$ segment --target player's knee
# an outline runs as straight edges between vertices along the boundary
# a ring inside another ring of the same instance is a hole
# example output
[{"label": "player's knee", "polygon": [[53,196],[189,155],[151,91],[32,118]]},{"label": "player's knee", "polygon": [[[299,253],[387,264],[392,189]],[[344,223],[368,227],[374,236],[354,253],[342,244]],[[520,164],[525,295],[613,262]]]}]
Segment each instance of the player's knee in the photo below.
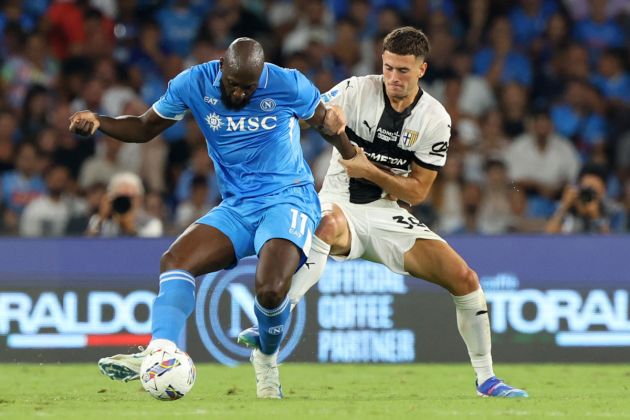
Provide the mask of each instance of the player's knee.
[{"label": "player's knee", "polygon": [[284,300],[287,294],[286,288],[280,284],[275,285],[266,285],[258,288],[256,296],[259,304],[268,309],[277,308]]},{"label": "player's knee", "polygon": [[336,238],[340,235],[340,231],[343,225],[337,216],[332,213],[330,213],[323,216],[316,230],[316,236],[331,246],[335,242]]},{"label": "player's knee", "polygon": [[160,262],[160,266],[161,272],[176,269],[190,271],[190,267],[187,267],[185,259],[179,256],[169,248],[161,257]]},{"label": "player's knee", "polygon": [[459,268],[457,273],[455,277],[457,281],[456,282],[456,294],[461,295],[471,293],[479,288],[479,281],[476,272],[466,265],[464,265]]}]

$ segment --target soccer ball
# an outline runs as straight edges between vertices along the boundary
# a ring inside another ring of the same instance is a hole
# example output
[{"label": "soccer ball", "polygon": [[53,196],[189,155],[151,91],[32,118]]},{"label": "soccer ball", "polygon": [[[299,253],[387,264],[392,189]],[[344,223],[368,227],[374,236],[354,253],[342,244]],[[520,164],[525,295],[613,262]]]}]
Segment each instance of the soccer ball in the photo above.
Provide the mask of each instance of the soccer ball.
[{"label": "soccer ball", "polygon": [[176,400],[182,398],[192,387],[195,381],[196,373],[196,369],[190,356],[186,353],[174,347],[170,348],[160,348],[152,350],[145,358],[142,362],[140,380],[145,390],[153,397],[160,400]]}]

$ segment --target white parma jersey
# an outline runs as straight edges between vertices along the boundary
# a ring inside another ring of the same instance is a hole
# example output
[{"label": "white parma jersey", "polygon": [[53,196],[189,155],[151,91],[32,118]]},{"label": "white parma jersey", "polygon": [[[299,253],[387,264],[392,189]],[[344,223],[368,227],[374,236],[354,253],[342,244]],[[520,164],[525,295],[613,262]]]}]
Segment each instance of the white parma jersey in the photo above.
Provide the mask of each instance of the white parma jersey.
[{"label": "white parma jersey", "polygon": [[[382,167],[387,167],[393,174],[406,176],[410,173],[412,162],[432,170],[437,170],[445,164],[451,129],[451,119],[443,106],[435,98],[420,89],[412,105],[400,113],[394,110],[386,96],[382,74],[347,78],[321,97],[325,104],[341,106],[346,116],[347,122],[346,133],[351,141],[363,148],[369,160]],[[349,179],[343,167],[338,161],[341,157],[337,150],[333,149],[329,167],[320,195],[333,196],[338,200],[343,200],[358,204],[372,203],[386,195],[381,188],[374,184],[365,180]]]}]

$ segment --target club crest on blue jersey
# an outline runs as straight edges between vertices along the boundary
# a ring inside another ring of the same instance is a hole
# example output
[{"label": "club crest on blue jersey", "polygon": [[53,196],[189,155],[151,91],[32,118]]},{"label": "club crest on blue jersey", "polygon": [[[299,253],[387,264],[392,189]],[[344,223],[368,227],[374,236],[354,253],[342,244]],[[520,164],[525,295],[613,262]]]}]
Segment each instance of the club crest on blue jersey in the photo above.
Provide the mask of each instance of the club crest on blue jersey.
[{"label": "club crest on blue jersey", "polygon": [[276,105],[275,101],[270,98],[266,98],[261,101],[260,106],[261,110],[268,112],[272,111],[275,109]]}]

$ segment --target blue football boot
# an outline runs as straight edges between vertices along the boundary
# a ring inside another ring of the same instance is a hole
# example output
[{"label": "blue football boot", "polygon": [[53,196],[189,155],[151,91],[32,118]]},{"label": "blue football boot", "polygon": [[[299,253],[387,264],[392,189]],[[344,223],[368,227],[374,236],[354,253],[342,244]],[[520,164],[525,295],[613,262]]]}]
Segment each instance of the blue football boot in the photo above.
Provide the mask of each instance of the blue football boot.
[{"label": "blue football boot", "polygon": [[482,397],[518,398],[527,398],[528,394],[526,391],[507,385],[500,379],[495,376],[493,376],[480,385],[477,384],[477,394]]}]

